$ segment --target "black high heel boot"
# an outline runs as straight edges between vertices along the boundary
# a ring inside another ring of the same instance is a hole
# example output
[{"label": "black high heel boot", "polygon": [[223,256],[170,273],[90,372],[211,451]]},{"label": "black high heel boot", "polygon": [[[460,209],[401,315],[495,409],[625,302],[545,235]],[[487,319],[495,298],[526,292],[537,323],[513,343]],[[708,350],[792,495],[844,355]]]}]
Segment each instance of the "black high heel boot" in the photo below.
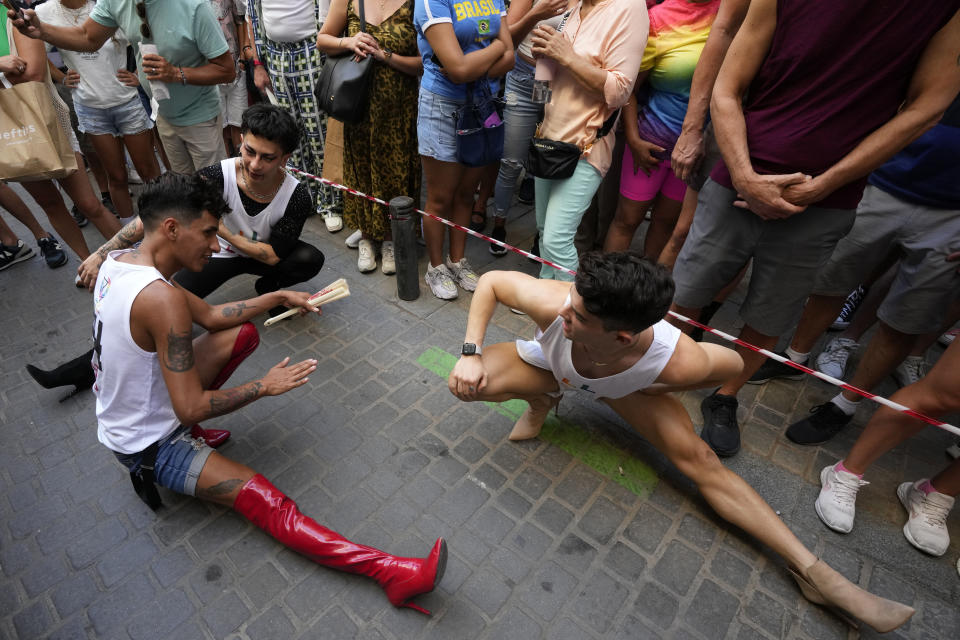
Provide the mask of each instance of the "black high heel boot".
[{"label": "black high heel boot", "polygon": [[45,388],[50,389],[62,386],[73,385],[75,389],[62,399],[61,402],[87,389],[91,388],[95,381],[95,377],[91,363],[93,352],[92,348],[90,351],[49,371],[42,370],[30,364],[26,365],[27,373],[39,384]]}]

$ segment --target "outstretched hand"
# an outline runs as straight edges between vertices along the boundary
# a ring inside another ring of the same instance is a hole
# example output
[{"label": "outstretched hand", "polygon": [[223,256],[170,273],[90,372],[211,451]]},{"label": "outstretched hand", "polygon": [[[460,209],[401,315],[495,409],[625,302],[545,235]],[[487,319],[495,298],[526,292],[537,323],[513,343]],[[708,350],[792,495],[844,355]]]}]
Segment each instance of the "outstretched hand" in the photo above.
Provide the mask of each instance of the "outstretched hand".
[{"label": "outstretched hand", "polygon": [[317,369],[317,359],[308,359],[289,366],[290,358],[286,357],[269,371],[261,380],[264,390],[264,394],[274,396],[279,395],[304,384],[308,381],[308,375]]}]

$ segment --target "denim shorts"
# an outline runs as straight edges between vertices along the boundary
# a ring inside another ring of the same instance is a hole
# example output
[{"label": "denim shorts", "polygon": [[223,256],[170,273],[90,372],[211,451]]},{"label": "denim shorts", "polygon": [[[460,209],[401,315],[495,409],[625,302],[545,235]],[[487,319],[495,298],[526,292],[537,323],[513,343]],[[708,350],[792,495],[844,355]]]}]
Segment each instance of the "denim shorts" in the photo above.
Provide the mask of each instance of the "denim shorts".
[{"label": "denim shorts", "polygon": [[[195,439],[190,436],[190,428],[182,425],[160,442],[155,465],[154,476],[156,484],[178,493],[192,496],[196,495],[196,484],[202,469],[213,450],[201,439]],[[142,457],[142,452],[127,454],[114,452],[115,457],[131,472],[138,471]]]},{"label": "denim shorts", "polygon": [[100,108],[88,107],[75,100],[75,105],[80,131],[90,135],[103,135],[108,134],[117,137],[137,134],[152,128],[153,124],[138,95],[126,103],[108,108]]},{"label": "denim shorts", "polygon": [[463,105],[464,101],[451,99],[422,88],[420,88],[417,121],[418,149],[420,155],[446,162],[457,162],[456,145],[456,124],[454,118],[454,112]]}]

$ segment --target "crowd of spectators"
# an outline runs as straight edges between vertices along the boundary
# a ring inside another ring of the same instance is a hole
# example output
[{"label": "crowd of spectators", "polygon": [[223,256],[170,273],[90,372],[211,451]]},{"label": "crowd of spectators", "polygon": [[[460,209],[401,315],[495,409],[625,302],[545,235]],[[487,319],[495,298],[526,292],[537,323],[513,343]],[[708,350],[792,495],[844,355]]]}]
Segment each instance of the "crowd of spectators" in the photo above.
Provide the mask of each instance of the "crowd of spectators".
[{"label": "crowd of spectators", "polygon": [[[257,191],[275,181],[293,194],[292,182],[259,173],[264,151],[245,147],[240,117],[249,104],[270,100],[295,117],[300,139],[282,143],[274,155],[311,174],[323,173],[328,123],[313,93],[326,56],[372,57],[371,98],[362,119],[343,128],[342,182],[385,199],[425,192],[426,210],[460,225],[486,229],[484,176],[494,175],[492,238],[509,242],[508,219],[533,136],[577,146],[582,153],[571,176],[559,179],[536,176],[534,194],[539,256],[567,269],[577,269],[577,230],[608,251],[627,249],[647,218],[642,253],[674,270],[674,310],[706,322],[746,273],[750,278],[740,310],[743,341],[771,350],[796,327],[783,356],[803,365],[830,324],[846,330],[813,357],[817,369],[841,379],[864,331],[877,324],[851,380],[868,390],[892,373],[920,404],[934,386],[942,401],[925,403],[931,413],[960,407],[960,347],[950,346],[932,381],[923,382],[927,347],[954,338],[960,313],[960,101],[960,0],[925,0],[880,8],[866,0],[837,3],[826,0],[512,0],[397,0],[365,3],[362,29],[359,0],[45,0],[32,13],[0,15],[0,69],[7,83],[39,82],[68,88],[85,151],[66,125],[81,170],[58,183],[107,239],[121,228],[106,200],[125,222],[135,217],[127,173],[133,168],[147,182],[167,169],[243,182],[247,201],[265,206],[277,194]],[[323,215],[329,233],[350,226],[360,272],[396,270],[389,221],[383,208],[300,177],[297,203]],[[878,415],[848,458],[825,468],[817,512],[833,530],[850,531],[856,494],[868,464],[905,437],[888,414]],[[744,384],[802,376],[795,369],[739,347],[744,373],[703,400],[703,438],[719,456],[732,456],[740,449],[737,394]],[[901,487],[900,500],[931,516],[908,523],[907,538],[926,553],[944,553],[946,514],[960,490],[960,462],[946,472]],[[467,234],[428,218],[421,229],[429,261],[424,280],[437,299],[476,289],[478,275],[465,257]],[[466,163],[458,147],[457,114],[467,103],[488,94],[503,100],[486,124],[506,130],[501,157],[485,167]],[[822,444],[849,423],[861,398],[846,390],[785,431],[798,444]],[[77,258],[87,261],[90,252],[53,181],[22,182]],[[67,263],[65,251],[10,188],[0,183],[0,205],[29,228],[51,268]],[[33,251],[0,219],[0,270],[29,258]],[[298,238],[278,233],[270,249],[279,261],[289,255]],[[549,66],[550,97],[535,99],[535,79]],[[99,199],[82,167],[104,167]],[[542,264],[543,279],[571,279],[566,272]],[[247,156],[235,175],[224,159]],[[196,288],[203,296],[230,275]],[[60,67],[47,61],[47,51],[58,50]]]}]

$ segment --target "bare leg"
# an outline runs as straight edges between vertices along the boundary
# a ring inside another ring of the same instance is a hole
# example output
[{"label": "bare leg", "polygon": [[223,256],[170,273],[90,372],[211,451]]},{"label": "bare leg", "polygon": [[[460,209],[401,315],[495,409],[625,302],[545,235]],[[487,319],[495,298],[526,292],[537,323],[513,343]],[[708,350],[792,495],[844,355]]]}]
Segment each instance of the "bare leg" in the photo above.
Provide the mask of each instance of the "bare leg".
[{"label": "bare leg", "polygon": [[[53,183],[48,180],[21,183],[23,187],[45,212],[52,226],[59,236],[76,254],[81,260],[85,260],[90,254],[81,231],[67,209],[62,198]],[[83,180],[87,179],[84,173]]]},{"label": "bare leg", "polygon": [[692,225],[697,204],[698,192],[688,186],[682,203],[680,213],[669,239],[660,254],[657,262],[666,266],[672,270],[681,249]]},{"label": "bare leg", "polygon": [[[486,211],[487,203],[493,194],[501,162],[497,161],[483,168],[480,177],[476,200],[472,205],[471,220],[471,224],[481,222],[481,216],[485,217]],[[476,215],[477,219],[473,219]]]},{"label": "bare leg", "polygon": [[[456,187],[463,177],[464,167],[454,162],[445,162],[427,157],[421,157],[424,170],[427,190],[427,211],[443,218],[453,219],[454,202]],[[435,267],[444,263],[443,256],[443,247],[445,224],[429,218],[423,218],[423,225],[425,240],[431,266]]]},{"label": "bare leg", "polygon": [[511,440],[529,439],[537,436],[550,409],[557,404],[558,398],[548,395],[559,390],[557,382],[550,371],[532,366],[519,357],[515,343],[499,343],[485,347],[481,356],[487,374],[488,384],[479,394],[475,401],[502,402],[518,398],[526,401],[531,405],[517,422],[509,436]]},{"label": "bare leg", "polygon": [[696,483],[702,495],[721,517],[742,529],[771,548],[795,567],[806,568],[818,560],[795,536],[764,500],[740,477],[725,467],[707,444],[696,435],[689,417],[680,402],[670,395],[652,396],[634,393],[620,399],[603,399],[609,405],[641,435],[660,451],[683,473]]},{"label": "bare leg", "polygon": [[[890,327],[881,321],[864,354],[858,365],[850,384],[862,389],[871,389],[893,371],[897,366],[909,353],[917,336],[902,333]],[[843,396],[850,401],[858,402],[863,398],[859,395],[844,389]]]},{"label": "bare leg", "polygon": [[[923,379],[896,392],[891,399],[928,415],[941,415],[960,409],[960,387],[955,383],[960,376],[960,344],[953,344],[945,352],[927,375]],[[888,451],[923,430],[928,425],[909,416],[882,406],[876,411],[844,460],[844,466],[853,473],[864,474],[871,464]]]},{"label": "bare leg", "polygon": [[0,243],[5,244],[3,245],[17,247],[19,239],[9,226],[8,226],[1,216],[0,218]]},{"label": "bare leg", "polygon": [[617,209],[613,220],[610,225],[602,248],[606,252],[627,250],[630,246],[637,229],[642,222],[645,214],[651,203],[651,200],[641,201],[632,200],[621,195],[619,199]]},{"label": "bare leg", "polygon": [[680,216],[683,203],[667,197],[660,192],[656,199],[651,216],[651,223],[647,230],[644,242],[644,256],[652,261],[656,261],[659,257],[669,240]]},{"label": "bare leg", "polygon": [[[474,196],[477,185],[487,168],[483,167],[476,168],[468,167],[462,167],[463,172],[455,190],[452,211],[452,221],[464,227],[468,227],[474,203]],[[455,263],[460,261],[464,256],[467,232],[451,228],[449,232],[449,250],[450,260]]]},{"label": "bare leg", "polygon": [[123,145],[120,139],[108,134],[102,135],[91,135],[90,140],[96,150],[99,157],[104,160],[108,187],[111,199],[121,219],[125,220],[133,216],[133,205],[129,189]]},{"label": "bare leg", "polygon": [[81,213],[91,221],[106,240],[111,239],[116,232],[120,230],[121,224],[111,212],[105,207],[94,193],[86,173],[82,171],[78,171],[73,174],[58,181],[63,188],[77,206]]},{"label": "bare leg", "polygon": [[172,170],[170,161],[167,155],[158,131],[156,127],[153,127],[152,132],[154,140],[153,144],[157,154],[158,154],[163,165],[167,171]]},{"label": "bare leg", "polygon": [[[671,305],[670,310],[694,320],[698,320],[702,311],[701,308],[684,307],[673,303]],[[669,315],[665,319],[686,334],[690,334],[694,327]]]},{"label": "bare leg", "polygon": [[[721,395],[735,396],[746,382],[760,367],[766,359],[766,356],[737,345],[736,352],[742,357],[744,365],[740,375],[721,386],[717,393]],[[778,340],[778,336],[765,336],[746,324],[740,332],[739,338],[758,347],[769,350],[774,348]]]},{"label": "bare leg", "polygon": [[[39,223],[28,207],[18,195],[6,183],[0,183],[0,206],[8,211],[22,224],[24,224],[37,240],[48,237],[48,233],[44,231]],[[13,244],[16,244],[16,236],[13,236],[14,240]],[[10,245],[11,243],[4,241],[4,244]]]},{"label": "bare leg", "polygon": [[193,347],[197,369],[204,389],[208,389],[216,377],[230,359],[232,351],[242,326],[238,326],[224,330],[204,333],[193,340]]}]

